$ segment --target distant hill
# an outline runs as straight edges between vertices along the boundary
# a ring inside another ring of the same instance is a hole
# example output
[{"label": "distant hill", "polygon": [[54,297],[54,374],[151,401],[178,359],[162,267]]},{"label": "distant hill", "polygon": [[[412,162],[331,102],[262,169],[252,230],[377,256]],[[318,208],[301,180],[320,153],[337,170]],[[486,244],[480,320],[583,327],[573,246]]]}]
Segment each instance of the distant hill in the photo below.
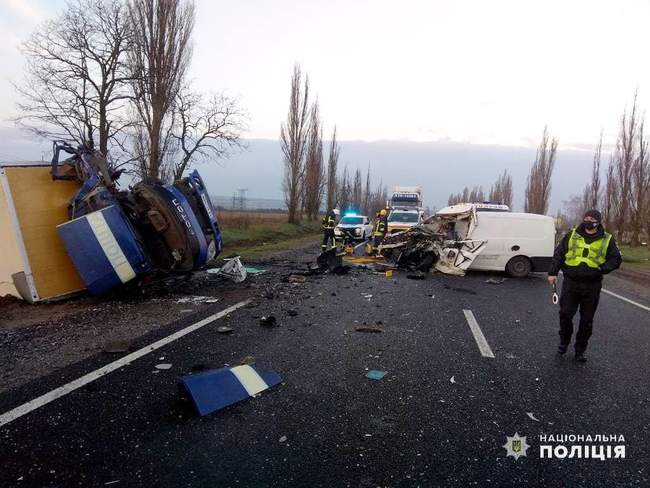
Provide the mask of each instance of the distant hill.
[{"label": "distant hill", "polygon": [[[439,142],[379,141],[375,142],[341,141],[340,165],[341,171],[346,163],[353,172],[358,166],[364,173],[370,163],[374,187],[380,178],[389,188],[395,185],[422,185],[425,205],[439,208],[445,205],[450,192],[459,192],[466,186],[482,185],[486,192],[499,174],[507,167],[512,175],[515,198],[514,206],[517,211],[522,209],[526,177],[535,156],[535,148],[477,145],[467,143]],[[248,198],[281,200],[283,168],[279,142],[275,140],[253,139],[247,141],[247,149],[215,164],[207,162],[196,164],[212,194],[227,197],[240,188],[246,188]],[[592,156],[591,151],[560,150],[553,179],[551,213],[555,212],[570,195],[580,193],[589,179]],[[50,160],[50,143],[30,140],[25,134],[13,128],[0,128],[0,161],[19,160]]]}]

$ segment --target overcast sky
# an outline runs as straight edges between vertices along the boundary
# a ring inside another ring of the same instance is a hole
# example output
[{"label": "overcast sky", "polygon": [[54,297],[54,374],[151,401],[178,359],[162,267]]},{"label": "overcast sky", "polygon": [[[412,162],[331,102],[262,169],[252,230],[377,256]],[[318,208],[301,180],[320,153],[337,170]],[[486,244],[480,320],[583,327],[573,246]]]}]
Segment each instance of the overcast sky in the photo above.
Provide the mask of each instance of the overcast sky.
[{"label": "overcast sky", "polygon": [[[536,146],[545,123],[566,147],[593,146],[602,127],[612,143],[620,113],[638,86],[642,105],[650,98],[650,35],[647,27],[650,20],[650,2],[629,0],[607,1],[497,1],[291,0],[222,2],[217,0],[198,0],[191,75],[199,88],[237,95],[251,116],[249,137],[278,139],[279,125],[286,113],[292,64],[297,61],[309,75],[313,94],[318,96],[326,131],[336,122],[341,139],[370,141],[388,139],[423,141],[448,140],[485,144]],[[0,124],[7,125],[16,100],[10,81],[20,79],[23,62],[17,47],[41,21],[59,11],[65,2],[52,0],[0,0],[0,54],[3,64],[0,86]]]}]

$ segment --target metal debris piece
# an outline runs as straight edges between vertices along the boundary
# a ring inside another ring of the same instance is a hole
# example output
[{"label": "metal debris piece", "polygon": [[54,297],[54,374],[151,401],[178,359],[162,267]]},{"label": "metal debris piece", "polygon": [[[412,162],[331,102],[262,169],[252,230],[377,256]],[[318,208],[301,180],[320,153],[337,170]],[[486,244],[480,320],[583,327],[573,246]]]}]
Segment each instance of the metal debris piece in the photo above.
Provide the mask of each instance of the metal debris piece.
[{"label": "metal debris piece", "polygon": [[378,322],[377,325],[366,325],[366,324],[359,326],[355,327],[355,331],[359,332],[374,333],[384,333],[384,329],[379,325],[382,325],[381,322]]},{"label": "metal debris piece", "polygon": [[452,376],[449,381],[453,384],[455,384],[456,383],[455,378],[456,377]]},{"label": "metal debris piece", "polygon": [[288,282],[291,283],[298,284],[302,284],[306,282],[306,277],[301,275],[290,275],[288,278]]},{"label": "metal debris piece", "polygon": [[277,321],[275,317],[276,316],[271,315],[268,316],[264,316],[260,318],[260,325],[266,327],[276,327],[277,325]]},{"label": "metal debris piece", "polygon": [[284,436],[284,435],[280,437],[279,440],[280,443],[283,443],[287,441],[287,436]]},{"label": "metal debris piece", "polygon": [[125,340],[116,340],[114,341],[110,341],[105,344],[104,348],[104,352],[109,353],[119,353],[128,352],[130,348],[130,343]]},{"label": "metal debris piece", "polygon": [[223,334],[227,334],[233,332],[234,329],[230,327],[226,326],[221,326],[217,328],[217,332]]},{"label": "metal debris piece", "polygon": [[421,272],[410,273],[405,276],[409,279],[416,280],[423,280],[426,278],[426,274],[425,273],[420,271]]},{"label": "metal debris piece", "polygon": [[504,283],[506,280],[505,278],[501,279],[490,278],[486,280],[485,279],[485,283],[491,284],[495,284],[499,285]]},{"label": "metal debris piece", "polygon": [[155,365],[155,368],[159,370],[169,370],[172,366],[172,364],[168,363],[162,363]]},{"label": "metal debris piece", "polygon": [[527,416],[534,421],[539,422],[540,420],[534,416],[535,415],[531,412],[526,412]]}]

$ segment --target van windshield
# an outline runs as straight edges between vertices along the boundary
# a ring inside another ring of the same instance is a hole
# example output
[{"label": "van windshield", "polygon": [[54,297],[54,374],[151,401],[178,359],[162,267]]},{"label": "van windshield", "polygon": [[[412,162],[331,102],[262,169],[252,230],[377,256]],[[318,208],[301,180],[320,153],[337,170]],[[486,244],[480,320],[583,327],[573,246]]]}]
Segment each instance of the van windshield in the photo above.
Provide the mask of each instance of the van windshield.
[{"label": "van windshield", "polygon": [[390,222],[411,223],[418,223],[418,214],[409,212],[391,212],[388,219]]}]

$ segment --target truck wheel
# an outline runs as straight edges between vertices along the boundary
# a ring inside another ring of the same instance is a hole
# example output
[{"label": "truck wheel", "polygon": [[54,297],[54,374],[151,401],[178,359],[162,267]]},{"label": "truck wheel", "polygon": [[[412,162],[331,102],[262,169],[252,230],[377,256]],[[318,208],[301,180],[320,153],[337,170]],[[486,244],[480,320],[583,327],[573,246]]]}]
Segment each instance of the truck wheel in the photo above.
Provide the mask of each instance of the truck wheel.
[{"label": "truck wheel", "polygon": [[532,268],[530,260],[524,256],[515,256],[509,260],[506,266],[506,272],[510,275],[514,277],[520,278],[525,277],[529,274]]}]

